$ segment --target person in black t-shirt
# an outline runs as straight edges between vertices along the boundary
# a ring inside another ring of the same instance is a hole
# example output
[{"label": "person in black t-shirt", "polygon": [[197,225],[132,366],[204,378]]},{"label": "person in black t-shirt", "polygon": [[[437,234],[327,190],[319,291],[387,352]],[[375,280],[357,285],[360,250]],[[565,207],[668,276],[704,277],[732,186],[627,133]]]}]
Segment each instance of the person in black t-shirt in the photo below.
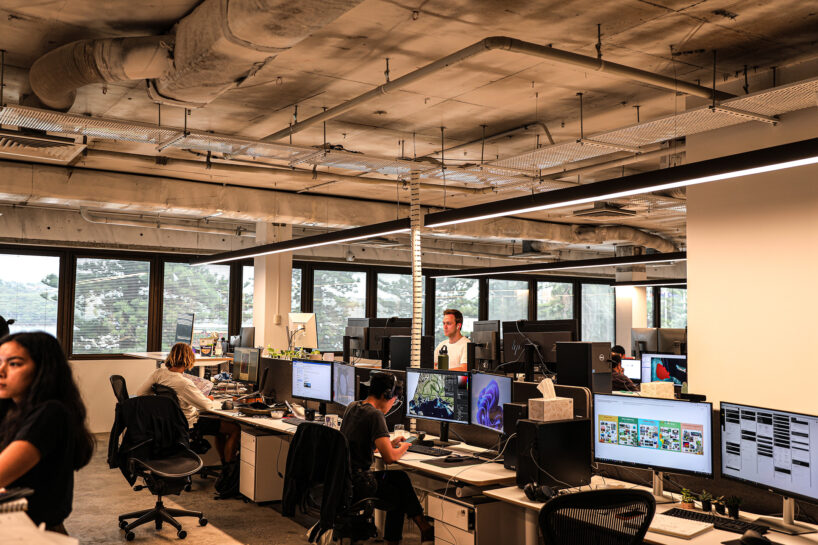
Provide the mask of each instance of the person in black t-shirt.
[{"label": "person in black t-shirt", "polygon": [[0,339],[0,487],[29,487],[35,491],[29,498],[28,514],[35,523],[44,523],[49,530],[66,533],[63,522],[71,512],[73,495],[74,471],[84,467],[90,460],[94,447],[94,439],[85,424],[86,411],[64,352],[57,339],[45,332],[29,332],[10,335]]},{"label": "person in black t-shirt", "polygon": [[410,446],[401,435],[390,441],[385,416],[392,408],[397,398],[396,377],[391,374],[371,371],[369,393],[365,400],[352,402],[347,408],[344,415],[341,430],[347,439],[349,446],[355,498],[376,497],[380,500],[377,507],[386,510],[384,540],[391,545],[399,543],[402,538],[404,516],[412,519],[420,529],[422,545],[432,544],[434,540],[434,530],[423,515],[423,510],[406,472],[397,470],[371,471],[374,449],[378,450],[385,464],[393,463],[400,459]]}]

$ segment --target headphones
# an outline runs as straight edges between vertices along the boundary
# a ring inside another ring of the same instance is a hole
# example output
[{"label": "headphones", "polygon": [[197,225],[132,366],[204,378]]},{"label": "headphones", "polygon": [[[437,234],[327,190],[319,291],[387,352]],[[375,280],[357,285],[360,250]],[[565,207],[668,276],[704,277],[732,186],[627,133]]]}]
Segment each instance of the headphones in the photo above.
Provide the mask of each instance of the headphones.
[{"label": "headphones", "polygon": [[399,394],[399,387],[396,376],[390,373],[385,373],[376,371],[370,372],[370,388],[371,386],[371,381],[375,373],[390,378],[391,384],[388,389],[381,394],[381,399],[389,400],[395,397]]},{"label": "headphones", "polygon": [[523,490],[526,496],[530,501],[545,502],[549,500],[557,494],[554,489],[547,485],[540,485],[535,482],[530,482],[524,486]]}]

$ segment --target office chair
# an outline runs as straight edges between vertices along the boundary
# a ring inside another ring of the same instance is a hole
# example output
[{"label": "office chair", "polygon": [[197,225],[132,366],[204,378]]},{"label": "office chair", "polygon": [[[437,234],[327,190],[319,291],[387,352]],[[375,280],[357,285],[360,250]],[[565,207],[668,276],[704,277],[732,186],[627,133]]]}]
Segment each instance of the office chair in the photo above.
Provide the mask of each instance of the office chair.
[{"label": "office chair", "polygon": [[116,398],[118,402],[122,402],[128,399],[129,397],[125,380],[121,375],[111,375],[109,378],[112,387]]},{"label": "office chair", "polygon": [[298,506],[303,513],[320,514],[320,519],[310,532],[309,539],[311,543],[319,542],[323,533],[331,530],[334,538],[342,543],[364,541],[376,536],[377,530],[374,524],[373,513],[377,499],[368,497],[354,500],[353,495],[352,476],[348,444],[345,436],[339,430],[320,424],[307,422],[299,425],[289,447],[285,472],[282,502],[282,515],[293,517]]},{"label": "office chair", "polygon": [[[135,492],[147,487],[158,500],[153,508],[119,515],[119,527],[125,531],[126,540],[131,541],[135,536],[132,529],[153,521],[158,531],[166,522],[175,528],[180,539],[184,539],[187,534],[175,517],[188,516],[198,517],[200,526],[207,525],[207,520],[202,513],[180,509],[166,508],[162,501],[162,496],[173,494],[178,495],[190,483],[190,477],[201,469],[202,461],[188,446],[187,421],[178,406],[170,399],[159,396],[140,396],[117,403],[115,420],[109,440],[108,465],[112,468],[118,467]],[[140,478],[144,480],[144,485],[133,485]],[[128,524],[127,519],[137,519]]]},{"label": "office chair", "polygon": [[632,545],[641,544],[655,513],[655,500],[650,493],[641,490],[621,489],[605,489],[565,494],[554,497],[543,506],[539,515],[539,525],[546,545],[572,545],[578,543],[600,545]]}]

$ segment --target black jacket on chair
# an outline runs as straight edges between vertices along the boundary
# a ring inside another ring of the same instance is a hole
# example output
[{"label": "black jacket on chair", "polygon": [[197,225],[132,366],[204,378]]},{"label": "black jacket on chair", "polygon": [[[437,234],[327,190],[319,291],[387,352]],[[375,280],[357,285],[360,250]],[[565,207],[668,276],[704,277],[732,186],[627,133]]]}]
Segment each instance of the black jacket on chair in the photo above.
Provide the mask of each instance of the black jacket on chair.
[{"label": "black jacket on chair", "polygon": [[[159,459],[172,454],[182,448],[187,449],[189,440],[188,433],[188,423],[177,404],[170,399],[158,396],[142,396],[128,399],[117,404],[114,422],[109,439],[108,464],[110,468],[119,467],[129,484],[133,485],[137,478],[137,474],[128,460],[132,457],[147,459]],[[120,438],[124,431],[124,437]]]},{"label": "black jacket on chair", "polygon": [[298,505],[306,511],[307,498],[311,488],[318,484],[323,484],[323,495],[321,499],[320,524],[322,530],[328,530],[332,528],[337,515],[352,503],[352,487],[349,454],[347,440],[338,430],[320,424],[304,423],[298,426],[288,451],[282,501],[282,515],[293,516]]}]

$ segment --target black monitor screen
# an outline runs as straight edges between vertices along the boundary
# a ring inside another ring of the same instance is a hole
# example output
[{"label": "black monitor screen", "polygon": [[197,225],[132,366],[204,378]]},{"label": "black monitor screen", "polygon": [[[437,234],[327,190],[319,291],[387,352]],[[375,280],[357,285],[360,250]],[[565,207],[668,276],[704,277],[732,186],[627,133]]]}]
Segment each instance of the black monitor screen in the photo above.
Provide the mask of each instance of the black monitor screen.
[{"label": "black monitor screen", "polygon": [[687,382],[687,360],[686,356],[677,355],[643,353],[641,356],[641,382],[671,382],[675,385],[681,385]]},{"label": "black monitor screen", "polygon": [[572,333],[568,331],[561,332],[551,331],[547,332],[505,332],[503,342],[503,356],[504,362],[513,362],[522,361],[524,346],[530,342],[536,345],[534,360],[535,363],[545,362],[550,363],[556,363],[556,343],[572,341]]},{"label": "black monitor screen", "polygon": [[471,387],[471,423],[483,427],[503,433],[503,407],[505,403],[511,402],[512,392],[512,378],[506,376],[483,373],[473,373]]},{"label": "black monitor screen", "polygon": [[324,402],[329,402],[333,399],[331,398],[332,382],[332,362],[312,360],[293,360],[292,365],[292,394],[293,398],[309,399]]},{"label": "black monitor screen", "polygon": [[407,416],[411,418],[417,418],[467,424],[469,423],[469,409],[470,375],[465,372],[414,369],[408,368],[406,372],[406,384]]},{"label": "black monitor screen", "polygon": [[333,402],[346,406],[355,401],[355,366],[338,362],[333,362]]},{"label": "black monitor screen", "polygon": [[720,402],[721,440],[721,473],[723,477],[739,480],[761,487],[771,489],[789,497],[798,497],[814,502],[818,497],[818,416],[814,416],[724,402]]}]

